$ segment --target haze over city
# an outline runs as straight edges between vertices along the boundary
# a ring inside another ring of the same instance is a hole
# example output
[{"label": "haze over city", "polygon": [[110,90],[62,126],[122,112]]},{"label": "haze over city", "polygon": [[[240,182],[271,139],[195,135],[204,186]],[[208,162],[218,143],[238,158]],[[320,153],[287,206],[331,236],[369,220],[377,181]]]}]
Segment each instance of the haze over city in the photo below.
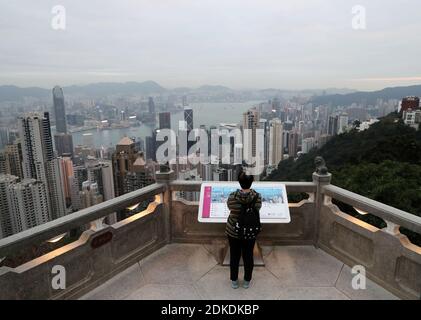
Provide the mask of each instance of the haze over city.
[{"label": "haze over city", "polygon": [[[385,87],[416,84],[421,82],[421,42],[419,38],[421,23],[419,16],[421,3],[413,0],[395,1],[365,0],[357,2],[348,0],[228,1],[193,1],[189,0],[165,1],[95,1],[79,2],[64,0],[59,3],[55,1],[2,1],[0,16],[0,36],[2,40],[0,52],[0,84],[9,84],[49,88],[57,84],[64,85],[93,83],[154,80],[169,88],[185,86],[196,87],[205,84],[225,85],[234,88],[322,89],[331,87],[364,90],[373,90]],[[58,4],[65,8],[65,30],[55,30],[50,26],[54,15],[52,8]],[[357,4],[365,7],[365,29],[356,30],[351,26],[355,14],[351,11]]]}]

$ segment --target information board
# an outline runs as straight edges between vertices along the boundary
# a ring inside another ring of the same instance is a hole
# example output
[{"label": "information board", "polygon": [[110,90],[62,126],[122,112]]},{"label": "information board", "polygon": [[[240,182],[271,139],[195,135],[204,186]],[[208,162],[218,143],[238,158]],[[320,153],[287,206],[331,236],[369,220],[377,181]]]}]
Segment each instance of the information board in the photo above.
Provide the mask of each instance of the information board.
[{"label": "information board", "polygon": [[[203,182],[201,188],[198,218],[199,222],[210,223],[226,223],[229,215],[229,210],[227,206],[227,202],[229,195],[239,189],[240,187],[238,182]],[[287,223],[291,222],[285,185],[281,183],[271,182],[254,182],[252,188],[262,196],[262,207],[260,211],[260,218],[262,223]]]}]

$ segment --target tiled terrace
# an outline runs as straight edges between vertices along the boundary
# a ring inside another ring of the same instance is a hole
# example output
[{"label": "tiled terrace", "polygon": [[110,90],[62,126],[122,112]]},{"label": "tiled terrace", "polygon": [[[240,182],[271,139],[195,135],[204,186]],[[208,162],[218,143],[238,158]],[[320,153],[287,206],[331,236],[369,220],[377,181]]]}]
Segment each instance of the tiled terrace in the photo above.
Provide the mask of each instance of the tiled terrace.
[{"label": "tiled terrace", "polygon": [[345,300],[354,299],[390,300],[399,298],[368,279],[365,290],[354,290],[351,285],[352,277],[351,269],[340,261],[321,250],[311,246],[263,246],[262,251],[265,262],[265,267],[254,267],[254,278],[249,289],[240,288],[234,291],[230,286],[229,278],[229,267],[219,265],[206,245],[184,244],[170,244],[135,264],[108,281],[82,297],[81,299],[90,299],[169,300],[199,299],[206,300],[244,299],[251,300],[279,299],[286,300],[304,299],[319,300]]}]

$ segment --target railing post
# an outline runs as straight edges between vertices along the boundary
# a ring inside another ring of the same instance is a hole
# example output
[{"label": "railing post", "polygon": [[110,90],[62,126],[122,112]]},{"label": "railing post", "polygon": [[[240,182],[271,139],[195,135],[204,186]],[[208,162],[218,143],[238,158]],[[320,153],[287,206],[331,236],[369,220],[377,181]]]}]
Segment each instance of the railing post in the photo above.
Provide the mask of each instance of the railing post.
[{"label": "railing post", "polygon": [[166,238],[166,242],[169,243],[171,242],[171,215],[172,197],[172,193],[170,189],[169,183],[174,180],[175,180],[176,176],[174,170],[165,170],[161,165],[160,171],[156,172],[156,182],[166,184],[166,187],[163,195],[164,213],[165,228]]},{"label": "railing post", "polygon": [[321,174],[316,171],[312,174],[313,181],[316,185],[315,204],[315,210],[314,229],[315,227],[314,234],[314,244],[317,249],[318,247],[319,236],[320,222],[320,218],[321,210],[323,203],[324,199],[322,191],[323,187],[330,184],[332,176],[330,173],[325,173]]}]

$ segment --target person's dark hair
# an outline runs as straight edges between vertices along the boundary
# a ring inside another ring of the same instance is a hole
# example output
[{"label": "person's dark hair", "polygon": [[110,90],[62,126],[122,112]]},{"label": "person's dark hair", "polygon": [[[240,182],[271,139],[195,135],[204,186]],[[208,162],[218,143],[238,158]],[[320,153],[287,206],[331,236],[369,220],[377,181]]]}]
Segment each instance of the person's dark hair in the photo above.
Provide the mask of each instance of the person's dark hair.
[{"label": "person's dark hair", "polygon": [[251,186],[254,180],[254,177],[251,175],[247,175],[244,171],[240,173],[238,177],[238,180],[242,189],[250,189]]}]

